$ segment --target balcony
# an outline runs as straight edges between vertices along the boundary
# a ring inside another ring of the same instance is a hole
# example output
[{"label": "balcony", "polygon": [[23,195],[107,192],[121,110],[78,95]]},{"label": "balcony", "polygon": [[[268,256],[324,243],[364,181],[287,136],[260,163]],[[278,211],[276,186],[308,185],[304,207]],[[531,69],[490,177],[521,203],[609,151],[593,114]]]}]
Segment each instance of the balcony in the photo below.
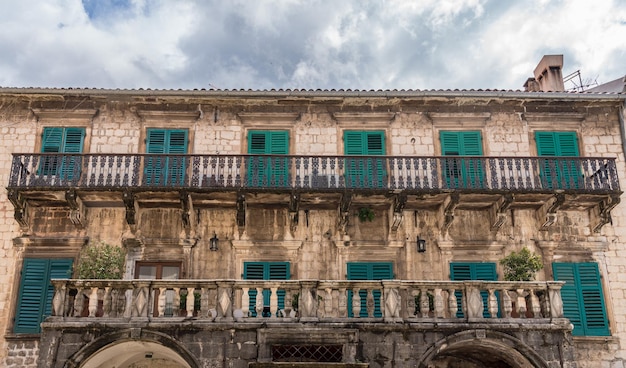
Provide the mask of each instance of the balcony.
[{"label": "balcony", "polygon": [[277,281],[225,280],[137,280],[52,280],[55,290],[50,321],[63,322],[112,322],[155,321],[177,323],[184,321],[211,322],[271,323],[310,322],[381,323],[416,322],[462,324],[474,322],[485,323],[510,323],[513,318],[526,323],[550,323],[555,318],[563,318],[563,305],[560,292],[563,282],[438,281],[411,281],[389,280],[375,281],[299,280]]},{"label": "balcony", "polygon": [[[15,218],[24,227],[28,226],[26,206],[64,206],[80,212],[81,206],[101,206],[126,207],[128,224],[133,224],[136,207],[176,207],[186,209],[218,206],[237,209],[238,224],[242,227],[245,216],[243,202],[265,205],[289,205],[289,211],[296,213],[299,208],[338,209],[344,214],[348,213],[350,204],[393,208],[394,216],[400,216],[403,210],[430,210],[443,207],[447,216],[443,226],[448,227],[456,209],[491,210],[498,215],[492,226],[497,227],[508,208],[534,208],[547,215],[546,224],[553,223],[555,210],[593,210],[592,229],[597,231],[610,220],[610,211],[619,201],[620,190],[615,159],[584,157],[480,157],[458,156],[435,157],[351,156],[227,155],[52,154],[14,154],[8,188],[8,196],[16,209]],[[72,218],[81,217],[77,212]]]}]

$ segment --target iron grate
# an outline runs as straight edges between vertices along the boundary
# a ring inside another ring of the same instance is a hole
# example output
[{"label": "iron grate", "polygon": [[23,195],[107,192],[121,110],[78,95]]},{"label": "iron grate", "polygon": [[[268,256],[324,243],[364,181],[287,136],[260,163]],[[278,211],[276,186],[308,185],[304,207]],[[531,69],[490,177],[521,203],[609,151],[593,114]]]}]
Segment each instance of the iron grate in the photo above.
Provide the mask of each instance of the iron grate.
[{"label": "iron grate", "polygon": [[342,362],[343,356],[343,345],[272,345],[272,360],[276,362]]}]

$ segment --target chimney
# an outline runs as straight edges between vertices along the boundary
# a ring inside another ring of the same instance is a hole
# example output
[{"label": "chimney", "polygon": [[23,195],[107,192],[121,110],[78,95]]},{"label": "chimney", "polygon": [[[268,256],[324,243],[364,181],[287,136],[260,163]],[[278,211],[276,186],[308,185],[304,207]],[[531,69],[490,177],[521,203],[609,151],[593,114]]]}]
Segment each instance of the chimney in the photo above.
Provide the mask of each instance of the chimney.
[{"label": "chimney", "polygon": [[544,55],[534,71],[534,78],[529,78],[524,85],[526,91],[530,92],[533,91],[541,91],[545,92],[550,91],[565,91],[562,74],[563,60],[563,55]]}]

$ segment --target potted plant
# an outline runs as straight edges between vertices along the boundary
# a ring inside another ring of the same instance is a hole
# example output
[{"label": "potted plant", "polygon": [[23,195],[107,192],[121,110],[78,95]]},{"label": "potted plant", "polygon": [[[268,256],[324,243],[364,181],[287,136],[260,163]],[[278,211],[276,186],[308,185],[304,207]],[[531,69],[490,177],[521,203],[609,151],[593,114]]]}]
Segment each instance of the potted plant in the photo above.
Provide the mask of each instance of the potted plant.
[{"label": "potted plant", "polygon": [[361,222],[369,221],[370,222],[374,220],[375,214],[373,210],[369,207],[363,207],[359,209],[358,213],[358,217]]},{"label": "potted plant", "polygon": [[543,263],[541,257],[533,253],[526,247],[524,247],[518,252],[513,251],[507,256],[500,260],[500,264],[503,266],[504,272],[504,277],[506,281],[530,281],[534,280],[536,272],[543,268]]}]

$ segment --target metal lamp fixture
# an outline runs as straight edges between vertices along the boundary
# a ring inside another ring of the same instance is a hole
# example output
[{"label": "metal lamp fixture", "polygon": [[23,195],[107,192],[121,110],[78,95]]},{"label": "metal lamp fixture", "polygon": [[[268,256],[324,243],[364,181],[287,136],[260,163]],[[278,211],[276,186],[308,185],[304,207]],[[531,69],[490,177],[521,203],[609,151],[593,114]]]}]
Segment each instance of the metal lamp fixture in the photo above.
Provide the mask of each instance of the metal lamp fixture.
[{"label": "metal lamp fixture", "polygon": [[417,251],[420,253],[422,253],[426,251],[426,240],[424,239],[420,239],[419,235],[417,238]]},{"label": "metal lamp fixture", "polygon": [[219,239],[217,237],[215,231],[214,234],[212,238],[210,238],[210,250],[213,251],[217,251],[218,249],[218,243]]}]

